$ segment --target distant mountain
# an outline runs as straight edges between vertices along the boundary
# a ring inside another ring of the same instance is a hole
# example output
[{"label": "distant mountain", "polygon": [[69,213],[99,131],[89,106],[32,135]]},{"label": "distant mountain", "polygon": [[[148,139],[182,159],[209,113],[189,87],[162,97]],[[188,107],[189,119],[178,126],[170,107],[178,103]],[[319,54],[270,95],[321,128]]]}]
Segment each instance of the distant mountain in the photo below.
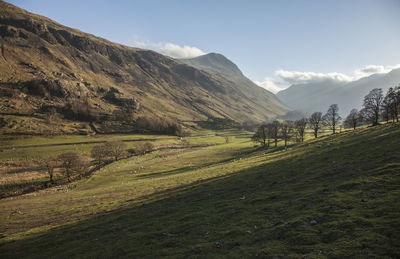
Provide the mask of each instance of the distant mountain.
[{"label": "distant mountain", "polygon": [[215,74],[223,77],[230,82],[231,85],[241,92],[245,100],[249,98],[252,102],[262,106],[268,112],[266,114],[270,119],[274,117],[274,113],[280,115],[285,114],[289,110],[274,94],[267,90],[260,87],[243,75],[239,68],[231,61],[221,54],[215,53],[211,53],[189,59],[181,59],[182,62],[209,73]]},{"label": "distant mountain", "polygon": [[319,82],[293,85],[288,88],[277,93],[277,97],[283,102],[293,109],[300,110],[307,112],[312,112],[317,111],[326,112],[329,106],[330,105],[335,103],[339,105],[339,110],[342,115],[347,115],[351,109],[355,108],[360,109],[362,106],[364,96],[370,92],[373,88],[382,88],[385,94],[388,88],[396,86],[400,83],[400,69],[395,69],[386,74],[374,74],[370,76],[362,78],[358,80],[350,82],[342,82],[331,80],[327,80]]},{"label": "distant mountain", "polygon": [[[0,1],[0,115],[11,114],[34,114],[35,118],[43,118],[53,108],[65,115],[74,110],[77,103],[83,104],[85,109],[94,113],[95,118],[84,118],[88,121],[100,119],[104,121],[119,116],[125,119],[124,112],[132,106],[135,110],[135,116],[159,117],[176,119],[180,121],[190,121],[207,120],[211,118],[228,118],[239,122],[250,121],[260,122],[272,117],[279,116],[287,112],[288,108],[269,92],[260,88],[243,76],[238,67],[221,55],[211,54],[196,59],[205,66],[200,69],[193,58],[191,65],[189,60],[181,61],[162,55],[153,51],[124,46],[59,24],[47,18],[27,12],[10,4]],[[14,119],[3,120],[2,125],[12,126]],[[24,127],[22,122],[18,127]],[[44,122],[38,119],[37,123]]]},{"label": "distant mountain", "polygon": [[224,56],[220,54],[216,53],[210,53],[201,56],[189,59],[180,59],[185,63],[201,69],[214,72],[225,76],[226,77],[244,78],[244,76],[238,67],[231,61]]}]

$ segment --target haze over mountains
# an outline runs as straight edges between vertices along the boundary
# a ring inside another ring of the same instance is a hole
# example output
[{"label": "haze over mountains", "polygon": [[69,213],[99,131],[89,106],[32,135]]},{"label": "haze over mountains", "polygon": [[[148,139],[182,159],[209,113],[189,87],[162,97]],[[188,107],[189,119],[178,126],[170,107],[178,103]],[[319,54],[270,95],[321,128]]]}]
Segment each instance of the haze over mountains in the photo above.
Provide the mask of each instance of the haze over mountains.
[{"label": "haze over mountains", "polygon": [[293,109],[306,111],[311,113],[317,111],[326,112],[330,104],[339,104],[339,112],[343,115],[347,115],[351,109],[355,108],[360,109],[362,106],[363,98],[367,93],[374,88],[381,88],[386,94],[387,89],[395,86],[400,83],[400,69],[398,68],[386,73],[374,74],[354,81],[348,82],[331,79],[326,79],[314,82],[299,84],[293,84],[288,88],[277,93],[278,98]]},{"label": "haze over mountains", "polygon": [[[253,99],[254,102],[263,102],[270,105],[270,107],[266,107],[266,109],[274,109],[269,113],[273,114],[274,113],[282,115],[281,111],[287,111],[286,107],[283,107],[283,103],[278,100],[274,94],[257,85],[252,81],[247,78],[234,63],[222,55],[217,53],[210,53],[201,56],[189,59],[181,59],[181,61],[187,64],[197,68],[204,71],[214,74],[220,75],[227,79],[233,85],[238,89],[243,89],[243,93],[246,98]],[[266,98],[265,100],[258,99],[261,97]],[[256,99],[254,99],[254,95],[259,97]],[[274,118],[270,116],[266,119]]]},{"label": "haze over mountains", "polygon": [[0,65],[0,74],[2,95],[0,105],[1,113],[40,114],[52,107],[60,111],[64,109],[66,101],[85,100],[86,104],[100,116],[108,116],[124,106],[134,103],[138,106],[137,116],[159,116],[190,121],[205,120],[216,117],[221,118],[229,118],[239,122],[249,121],[260,122],[286,113],[288,109],[270,92],[257,86],[242,75],[238,67],[220,54],[210,54],[191,60],[180,61],[152,51],[129,47],[114,43],[80,31],[63,26],[47,18],[30,13],[5,2],[0,2],[0,35],[2,39]]}]

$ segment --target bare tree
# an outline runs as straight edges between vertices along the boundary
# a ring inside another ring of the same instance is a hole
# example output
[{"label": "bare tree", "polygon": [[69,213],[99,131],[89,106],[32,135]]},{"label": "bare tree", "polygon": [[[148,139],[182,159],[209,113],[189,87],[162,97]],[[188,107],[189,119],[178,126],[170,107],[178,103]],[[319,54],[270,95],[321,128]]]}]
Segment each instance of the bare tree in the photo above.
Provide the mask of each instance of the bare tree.
[{"label": "bare tree", "polygon": [[107,150],[109,153],[114,159],[116,161],[123,157],[126,153],[126,144],[121,141],[113,141],[107,143],[108,148]]},{"label": "bare tree", "polygon": [[292,121],[285,121],[280,124],[281,135],[284,141],[285,148],[286,146],[287,148],[287,143],[290,139],[292,136],[294,125]]},{"label": "bare tree", "polygon": [[270,128],[271,130],[271,137],[274,139],[275,147],[277,147],[277,144],[279,136],[279,132],[280,122],[278,121],[273,121],[271,124]]},{"label": "bare tree", "polygon": [[57,159],[60,161],[60,165],[63,169],[63,173],[67,178],[67,179],[70,183],[72,178],[73,174],[77,174],[81,175],[85,173],[81,171],[84,169],[84,163],[80,156],[76,153],[72,152],[67,153],[60,154]]},{"label": "bare tree", "polygon": [[362,117],[368,122],[371,122],[374,126],[379,124],[378,122],[381,109],[382,101],[383,103],[383,98],[382,89],[380,88],[376,88],[372,90],[364,97],[363,107],[364,107],[360,112],[362,113]]},{"label": "bare tree", "polygon": [[338,112],[339,110],[339,108],[337,104],[332,104],[328,109],[327,113],[322,117],[322,119],[325,125],[329,126],[333,133],[334,135],[336,130],[336,125],[340,122],[341,118]]},{"label": "bare tree", "polygon": [[393,122],[398,121],[398,116],[400,105],[400,85],[393,88],[389,88],[384,99],[382,103],[383,116],[385,117],[387,121],[391,118]]},{"label": "bare tree", "polygon": [[381,115],[383,119],[387,122],[388,122],[391,116],[391,101],[388,97],[388,95],[386,95],[382,102],[381,109]]},{"label": "bare tree", "polygon": [[306,127],[308,122],[307,118],[303,118],[296,121],[295,122],[295,129],[297,133],[300,138],[300,142],[303,142],[304,140],[304,136]]},{"label": "bare tree", "polygon": [[308,121],[309,121],[310,128],[312,129],[315,137],[316,138],[318,137],[318,133],[320,129],[322,122],[322,113],[320,112],[314,112],[311,116]]},{"label": "bare tree", "polygon": [[257,130],[253,136],[252,135],[252,139],[255,143],[259,143],[262,144],[265,148],[266,144],[267,134],[266,129],[266,125],[261,125]]},{"label": "bare tree", "polygon": [[267,147],[270,147],[271,145],[271,141],[273,137],[273,133],[275,132],[274,129],[275,126],[271,123],[267,123],[269,124],[266,124],[266,128],[264,129],[266,129],[267,139]]},{"label": "bare tree", "polygon": [[104,163],[109,159],[111,155],[111,151],[106,142],[105,144],[103,144],[97,145],[93,147],[91,153],[91,157],[95,160],[96,164],[100,165]]},{"label": "bare tree", "polygon": [[349,114],[346,118],[344,122],[345,126],[351,128],[351,127],[355,130],[358,124],[359,120],[359,113],[357,109],[352,109]]},{"label": "bare tree", "polygon": [[52,183],[54,183],[54,170],[58,165],[57,159],[53,157],[47,156],[49,157],[40,157],[33,160],[40,165],[46,172],[49,178],[49,182]]},{"label": "bare tree", "polygon": [[227,135],[223,135],[223,136],[225,140],[225,142],[227,145],[230,141],[230,137]]},{"label": "bare tree", "polygon": [[395,118],[397,122],[399,122],[399,118],[398,118],[400,110],[400,84],[394,88],[393,91],[393,99],[392,108],[393,122]]}]

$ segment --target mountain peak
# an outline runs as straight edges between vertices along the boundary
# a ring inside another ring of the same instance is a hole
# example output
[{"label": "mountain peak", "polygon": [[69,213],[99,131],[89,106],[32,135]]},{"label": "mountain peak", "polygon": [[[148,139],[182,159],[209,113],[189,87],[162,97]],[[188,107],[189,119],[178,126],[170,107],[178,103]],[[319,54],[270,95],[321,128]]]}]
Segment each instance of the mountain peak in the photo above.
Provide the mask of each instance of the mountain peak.
[{"label": "mountain peak", "polygon": [[225,76],[232,77],[238,77],[238,76],[242,77],[243,75],[239,68],[231,61],[223,55],[218,53],[209,53],[204,55],[193,58],[187,59],[181,59],[181,61],[185,63],[201,69],[221,74]]}]

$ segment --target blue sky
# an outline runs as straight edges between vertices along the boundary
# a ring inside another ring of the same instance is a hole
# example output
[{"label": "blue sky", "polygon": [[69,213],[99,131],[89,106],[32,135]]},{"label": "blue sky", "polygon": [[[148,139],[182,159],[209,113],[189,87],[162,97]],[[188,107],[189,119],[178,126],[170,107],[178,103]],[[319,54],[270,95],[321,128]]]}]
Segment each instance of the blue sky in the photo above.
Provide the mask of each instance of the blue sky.
[{"label": "blue sky", "polygon": [[385,72],[400,64],[400,0],[338,0],[334,1],[322,0],[242,1],[229,0],[173,1],[163,0],[123,1],[89,0],[85,1],[27,0],[8,1],[29,11],[43,15],[65,25],[126,45],[154,49],[165,54],[177,57],[187,57],[212,52],[221,53],[236,63],[246,76],[267,88],[280,87],[303,80],[311,80],[315,78],[333,77],[339,80],[351,80],[366,75],[370,72]]}]

